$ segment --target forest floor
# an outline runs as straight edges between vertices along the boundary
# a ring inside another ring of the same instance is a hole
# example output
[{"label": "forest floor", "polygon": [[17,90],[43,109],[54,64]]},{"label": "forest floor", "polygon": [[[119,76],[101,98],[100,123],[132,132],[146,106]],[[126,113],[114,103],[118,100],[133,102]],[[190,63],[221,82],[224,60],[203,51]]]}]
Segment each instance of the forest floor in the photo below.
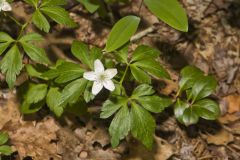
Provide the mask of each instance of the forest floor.
[{"label": "forest floor", "polygon": [[[189,20],[189,33],[178,32],[160,21],[143,6],[139,13],[140,0],[132,0],[131,5],[112,6],[114,21],[125,15],[131,14],[138,15],[143,19],[138,34],[131,40],[138,44],[146,44],[158,48],[162,53],[162,62],[171,74],[172,81],[166,81],[164,87],[156,85],[156,89],[161,93],[172,97],[176,91],[180,69],[189,64],[199,67],[206,73],[215,75],[219,83],[217,90],[214,95],[221,107],[222,115],[217,121],[201,121],[196,125],[185,127],[179,124],[174,117],[171,106],[160,114],[156,116],[157,124],[154,147],[152,151],[147,150],[130,136],[115,149],[111,148],[108,131],[109,121],[99,119],[100,107],[92,105],[89,109],[90,115],[78,117],[68,114],[58,119],[45,108],[38,113],[33,115],[24,116],[20,114],[19,109],[20,103],[16,95],[16,90],[12,91],[2,88],[0,92],[0,129],[9,133],[11,146],[15,151],[11,157],[5,157],[5,159],[18,160],[96,160],[210,160],[240,160],[240,154],[240,34],[240,2],[232,0],[181,0],[188,14]],[[42,45],[53,58],[70,59],[70,45],[72,40],[77,39],[102,48],[113,23],[99,19],[96,15],[89,15],[81,6],[70,1],[67,8],[75,22],[79,23],[79,29],[68,29],[56,24]],[[20,19],[25,20],[29,18],[28,13],[32,10],[18,1],[14,6],[14,14]],[[8,30],[13,33],[16,26],[1,26],[0,29]],[[23,74],[18,79],[18,84],[25,80]],[[28,30],[36,30],[33,26]]]}]

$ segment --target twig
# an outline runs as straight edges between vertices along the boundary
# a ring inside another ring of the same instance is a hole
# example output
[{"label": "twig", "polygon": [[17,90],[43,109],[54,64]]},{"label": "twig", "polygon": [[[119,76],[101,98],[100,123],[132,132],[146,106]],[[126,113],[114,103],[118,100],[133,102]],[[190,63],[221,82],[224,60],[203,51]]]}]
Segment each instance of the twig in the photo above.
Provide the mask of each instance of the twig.
[{"label": "twig", "polygon": [[55,45],[51,45],[51,48],[57,57],[58,58],[66,60],[70,62],[77,62],[71,59],[66,56],[65,55],[63,51],[56,46]]},{"label": "twig", "polygon": [[240,156],[240,153],[239,153],[236,151],[230,146],[226,146],[227,150],[228,149],[235,154],[239,156]]},{"label": "twig", "polygon": [[130,40],[132,42],[134,42],[149,34],[150,33],[151,33],[155,31],[155,27],[153,26],[150,27],[140,32],[133,36]]},{"label": "twig", "polygon": [[101,112],[101,106],[95,106],[93,107],[88,107],[88,112],[91,113],[97,113]]},{"label": "twig", "polygon": [[213,158],[215,157],[211,155],[206,155],[208,156],[204,156],[197,159],[200,160],[208,159]]},{"label": "twig", "polygon": [[141,0],[138,12],[139,17],[140,16],[141,8],[142,10],[143,0]]},{"label": "twig", "polygon": [[49,36],[47,39],[47,43],[50,44],[48,43],[53,44],[58,44],[71,45],[74,39],[72,38],[64,38],[64,39],[52,37]]}]

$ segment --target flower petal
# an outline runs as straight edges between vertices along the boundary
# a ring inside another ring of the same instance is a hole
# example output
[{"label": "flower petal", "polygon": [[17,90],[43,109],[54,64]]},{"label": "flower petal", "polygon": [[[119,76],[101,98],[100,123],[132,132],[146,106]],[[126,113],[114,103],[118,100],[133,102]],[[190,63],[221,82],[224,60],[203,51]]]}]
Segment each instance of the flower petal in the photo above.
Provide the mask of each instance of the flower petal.
[{"label": "flower petal", "polygon": [[94,62],[94,70],[97,74],[98,73],[104,72],[104,67],[102,63],[99,59],[96,59]]},{"label": "flower petal", "polygon": [[110,80],[107,80],[103,82],[104,87],[109,90],[112,91],[114,91],[115,87],[114,83]]},{"label": "flower petal", "polygon": [[114,68],[110,69],[105,70],[105,72],[104,72],[108,80],[112,79],[118,72],[117,69]]},{"label": "flower petal", "polygon": [[95,81],[96,80],[96,76],[95,72],[91,71],[92,72],[85,72],[83,75],[84,78],[91,81]]},{"label": "flower petal", "polygon": [[92,94],[95,95],[96,95],[102,90],[103,86],[103,84],[99,82],[95,81],[93,84],[92,90]]},{"label": "flower petal", "polygon": [[12,9],[11,5],[7,2],[3,2],[1,6],[1,9],[4,11],[11,11]]}]

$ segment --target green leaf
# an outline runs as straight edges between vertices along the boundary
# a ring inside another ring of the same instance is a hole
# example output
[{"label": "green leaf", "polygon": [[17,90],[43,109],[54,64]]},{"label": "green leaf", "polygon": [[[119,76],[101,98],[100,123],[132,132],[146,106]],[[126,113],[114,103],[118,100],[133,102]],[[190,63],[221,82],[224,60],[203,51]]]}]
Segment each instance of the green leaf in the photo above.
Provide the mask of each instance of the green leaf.
[{"label": "green leaf", "polygon": [[128,57],[129,43],[126,44],[119,49],[117,50],[119,51],[115,52],[115,55],[118,62],[126,63],[127,65],[128,61]]},{"label": "green leaf", "polygon": [[134,63],[134,65],[135,65],[140,68],[149,73],[159,78],[163,78],[170,79],[170,77],[167,71],[161,66],[159,62],[158,62],[153,59],[144,59],[146,60],[141,60]]},{"label": "green leaf", "polygon": [[48,79],[42,76],[42,72],[38,71],[35,67],[34,69],[34,66],[30,64],[26,64],[28,65],[25,65],[26,70],[29,76],[34,77],[35,77],[46,80]]},{"label": "green leaf", "polygon": [[160,53],[157,49],[147,46],[143,45],[141,45],[137,47],[134,51],[132,56],[131,63],[137,61],[149,59],[155,59],[159,57]]},{"label": "green leaf", "polygon": [[43,39],[43,38],[40,34],[34,33],[29,33],[21,37],[19,41],[23,42],[36,41],[42,41]]},{"label": "green leaf", "polygon": [[47,93],[48,85],[46,84],[34,84],[30,85],[30,86],[27,92],[25,99],[26,102],[30,104],[39,102],[40,101],[44,99]]},{"label": "green leaf", "polygon": [[170,98],[165,98],[157,96],[147,96],[143,97],[137,98],[137,100],[141,105],[143,107],[147,110],[151,112],[158,113],[162,112],[164,109],[172,104],[172,102]]},{"label": "green leaf", "polygon": [[129,41],[131,37],[136,31],[140,22],[140,18],[135,16],[127,16],[125,17],[124,17],[117,22],[112,29],[107,40],[106,46],[105,49],[108,53],[109,52],[113,51],[119,48],[124,45],[127,41]]},{"label": "green leaf", "polygon": [[4,154],[5,155],[11,155],[12,153],[11,147],[6,145],[2,145],[4,146],[0,146],[0,153]]},{"label": "green leaf", "polygon": [[199,118],[199,116],[198,116],[196,111],[195,108],[190,106],[190,108],[189,106],[186,110],[185,108],[182,119],[183,123],[187,126],[194,124],[196,124],[198,122]]},{"label": "green leaf", "polygon": [[87,103],[94,99],[95,97],[96,96],[92,94],[91,90],[93,83],[94,82],[89,81],[87,84],[86,88],[84,92],[84,99]]},{"label": "green leaf", "polygon": [[199,69],[197,67],[191,66],[187,66],[182,69],[180,75],[181,73],[181,79],[179,83],[180,92],[181,91],[186,90],[192,87],[197,80],[199,80],[199,77],[203,76],[203,72]]},{"label": "green leaf", "polygon": [[0,42],[12,42],[15,40],[13,38],[6,33],[4,32],[0,32]]},{"label": "green leaf", "polygon": [[160,64],[161,63],[156,60],[160,54],[161,53],[157,50],[153,48],[147,46],[141,45],[143,46],[139,46],[133,53],[132,60],[131,58],[130,64],[131,62],[130,67],[132,74],[136,80],[142,83],[151,83],[151,79],[149,75],[148,77],[148,74],[155,76],[159,78],[163,78],[170,79],[170,77],[168,73]]},{"label": "green leaf", "polygon": [[35,6],[33,7],[37,8],[38,2],[40,0],[23,0],[30,5]]},{"label": "green leaf", "polygon": [[212,100],[208,99],[205,99],[198,101],[191,106],[195,108],[195,110],[199,116],[205,119],[209,120],[213,120],[217,119],[220,115],[220,109],[217,103]]},{"label": "green leaf", "polygon": [[0,145],[2,145],[6,143],[8,141],[9,137],[7,133],[0,133]]},{"label": "green leaf", "polygon": [[102,18],[106,18],[108,14],[107,7],[105,3],[105,0],[104,2],[102,1],[94,1],[94,4],[95,2],[98,6],[99,4],[99,7],[97,11],[98,15]]},{"label": "green leaf", "polygon": [[45,100],[41,100],[43,101],[40,101],[36,103],[28,103],[27,101],[23,101],[23,102],[20,108],[21,113],[26,114],[31,114],[36,112],[40,110],[45,103]]},{"label": "green leaf", "polygon": [[145,72],[136,66],[137,65],[131,64],[130,66],[131,72],[133,76],[137,81],[142,83],[146,83],[150,84],[151,82],[151,77]]},{"label": "green leaf", "polygon": [[121,140],[127,136],[130,130],[131,124],[130,114],[127,105],[125,105],[120,109],[113,119],[110,125],[109,130],[111,137],[111,143],[114,148],[118,146],[120,140]]},{"label": "green leaf", "polygon": [[71,27],[75,27],[76,25],[74,21],[70,18],[68,13],[65,9],[58,6],[54,6],[48,7],[49,6],[45,6],[40,8],[41,11],[48,16],[53,20],[58,23],[64,25]]},{"label": "green leaf", "polygon": [[58,73],[59,71],[59,75],[55,80],[55,82],[59,83],[63,83],[71,81],[76,79],[80,77],[82,77],[83,73],[85,70],[81,68],[79,64],[75,64],[70,62],[66,62],[61,65],[57,67]]},{"label": "green leaf", "polygon": [[118,95],[125,96],[127,97],[126,91],[124,87],[118,83],[116,81],[115,84],[115,90],[109,94],[114,97],[115,96],[120,96]]},{"label": "green leaf", "polygon": [[131,112],[130,111],[131,121],[131,132],[133,136],[139,140],[149,149],[151,149],[152,148],[154,131],[155,131],[155,125],[156,127],[155,121],[151,114],[143,108],[139,106],[135,103],[132,103]]},{"label": "green leaf", "polygon": [[46,99],[46,102],[52,112],[58,117],[59,117],[63,114],[64,110],[64,107],[59,105],[58,105],[61,98],[61,93],[58,88],[54,87],[52,87],[48,92]]},{"label": "green leaf", "polygon": [[14,38],[13,40],[12,37],[8,35],[8,34],[4,32],[0,32],[0,55],[7,49],[12,42],[14,42]]},{"label": "green leaf", "polygon": [[188,31],[188,23],[187,16],[184,10],[180,4],[177,0],[144,0],[145,5],[148,7],[150,11],[160,19],[172,27],[176,29],[181,31],[186,32]]},{"label": "green leaf", "polygon": [[95,60],[97,59],[101,59],[103,55],[102,53],[102,49],[101,49],[97,47],[93,46],[90,51],[90,60],[92,65],[93,65]]},{"label": "green leaf", "polygon": [[[58,70],[60,69],[56,68],[60,66],[64,64],[62,63],[69,63],[67,62],[63,61],[65,62],[61,62],[61,64],[56,64],[56,66],[51,68],[51,69],[43,73],[42,76],[47,78],[50,79],[54,79],[59,76],[61,76],[62,72]],[[64,72],[63,75],[64,77]]]},{"label": "green leaf", "polygon": [[79,59],[82,63],[88,65],[88,67],[93,68],[93,64],[91,64],[89,52],[88,46],[82,42],[78,41],[74,40],[76,41],[73,41],[71,48],[71,51],[75,57]]},{"label": "green leaf", "polygon": [[76,0],[81,3],[82,3],[87,10],[91,13],[94,13],[99,7],[99,5],[94,3],[90,0]]},{"label": "green leaf", "polygon": [[70,83],[65,87],[64,88],[62,92],[61,99],[58,105],[62,105],[64,106],[68,104],[72,104],[76,103],[79,98],[84,91],[86,87],[88,81],[84,79],[80,79],[76,80]]},{"label": "green leaf", "polygon": [[18,47],[15,44],[7,53],[1,61],[0,64],[0,66],[2,73],[6,74],[6,80],[10,88],[13,88],[14,84],[16,80],[16,77],[20,72],[23,66],[22,63],[22,58],[19,51]]},{"label": "green leaf", "polygon": [[44,50],[44,49],[37,47],[29,43],[23,42],[21,42],[23,48],[26,53],[32,60],[42,64],[49,64],[51,63],[47,56],[46,55],[45,51]]},{"label": "green leaf", "polygon": [[143,84],[141,85],[140,85],[136,88],[134,90],[132,94],[132,97],[138,97],[136,98],[143,96],[148,96],[153,95],[155,91],[154,92],[153,87],[147,84]]},{"label": "green leaf", "polygon": [[0,43],[0,55],[8,48],[11,43],[12,42],[7,42],[3,43]]},{"label": "green leaf", "polygon": [[48,77],[46,78],[52,79],[56,78],[55,81],[57,83],[65,83],[76,79],[80,77],[82,77],[83,73],[85,70],[81,68],[79,64],[77,64],[70,62],[63,62],[62,64],[58,65],[56,69],[52,69],[42,74],[43,77]]},{"label": "green leaf", "polygon": [[33,17],[33,24],[35,24],[40,30],[44,30],[43,31],[48,33],[50,29],[50,25],[45,16],[41,13],[39,9],[38,9],[34,12]]},{"label": "green leaf", "polygon": [[64,5],[66,4],[66,0],[42,0],[41,7],[46,6],[51,6]]},{"label": "green leaf", "polygon": [[100,117],[103,119],[109,118],[111,116],[118,110],[122,107],[127,105],[128,99],[125,97],[117,97],[116,99],[106,100],[103,105],[101,111]]},{"label": "green leaf", "polygon": [[206,97],[213,93],[217,86],[217,82],[215,78],[212,76],[206,76],[199,78],[194,84],[192,88],[191,96],[194,102],[195,101],[196,101]]},{"label": "green leaf", "polygon": [[174,106],[174,112],[175,116],[180,123],[184,124],[183,120],[183,116],[184,112],[189,106],[189,104],[185,102],[181,101],[183,100],[178,99],[177,100]]}]

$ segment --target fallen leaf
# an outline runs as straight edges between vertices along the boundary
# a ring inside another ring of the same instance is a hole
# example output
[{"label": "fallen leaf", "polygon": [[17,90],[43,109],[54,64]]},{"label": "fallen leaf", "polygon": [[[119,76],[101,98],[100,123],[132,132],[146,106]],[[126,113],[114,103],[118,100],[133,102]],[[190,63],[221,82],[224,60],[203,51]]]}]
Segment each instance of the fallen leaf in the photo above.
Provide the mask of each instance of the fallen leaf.
[{"label": "fallen leaf", "polygon": [[227,124],[233,122],[234,122],[240,119],[240,115],[238,114],[227,114],[218,118],[218,121],[223,124]]},{"label": "fallen leaf", "polygon": [[226,145],[234,140],[234,138],[232,134],[227,131],[223,129],[222,129],[215,134],[209,134],[204,136],[204,137],[206,140],[208,144],[222,145]]},{"label": "fallen leaf", "polygon": [[238,112],[240,111],[240,95],[229,95],[229,96],[222,98],[225,100],[226,100],[228,104],[228,108],[227,112],[229,113],[233,113]]},{"label": "fallen leaf", "polygon": [[0,114],[1,112],[0,121],[0,130],[2,129],[4,125],[10,121],[12,122],[16,122],[19,121],[20,117],[20,115],[18,107],[19,106],[17,101],[16,96],[13,92],[1,90],[0,93]]},{"label": "fallen leaf", "polygon": [[194,154],[194,146],[192,145],[187,143],[183,143],[180,150],[180,155],[181,159],[185,159],[184,160],[188,159],[192,160],[196,160],[196,158]]},{"label": "fallen leaf", "polygon": [[18,152],[20,159],[25,159],[23,158],[29,156],[31,157],[35,160],[39,160],[55,158],[53,159],[57,160],[62,158],[56,154],[57,152],[57,147],[55,143],[52,143],[52,141],[56,141],[57,137],[56,136],[56,132],[59,128],[54,119],[50,117],[46,117],[44,120],[36,124],[36,126],[31,122],[24,122],[13,123],[9,121],[2,129],[8,133],[11,140],[11,144],[15,147]]},{"label": "fallen leaf", "polygon": [[135,141],[131,143],[130,144],[129,149],[130,147],[130,154],[123,160],[166,160],[170,158],[175,152],[175,147],[171,144],[164,140],[158,137],[155,137],[155,142],[152,150],[148,150],[140,143]]}]

